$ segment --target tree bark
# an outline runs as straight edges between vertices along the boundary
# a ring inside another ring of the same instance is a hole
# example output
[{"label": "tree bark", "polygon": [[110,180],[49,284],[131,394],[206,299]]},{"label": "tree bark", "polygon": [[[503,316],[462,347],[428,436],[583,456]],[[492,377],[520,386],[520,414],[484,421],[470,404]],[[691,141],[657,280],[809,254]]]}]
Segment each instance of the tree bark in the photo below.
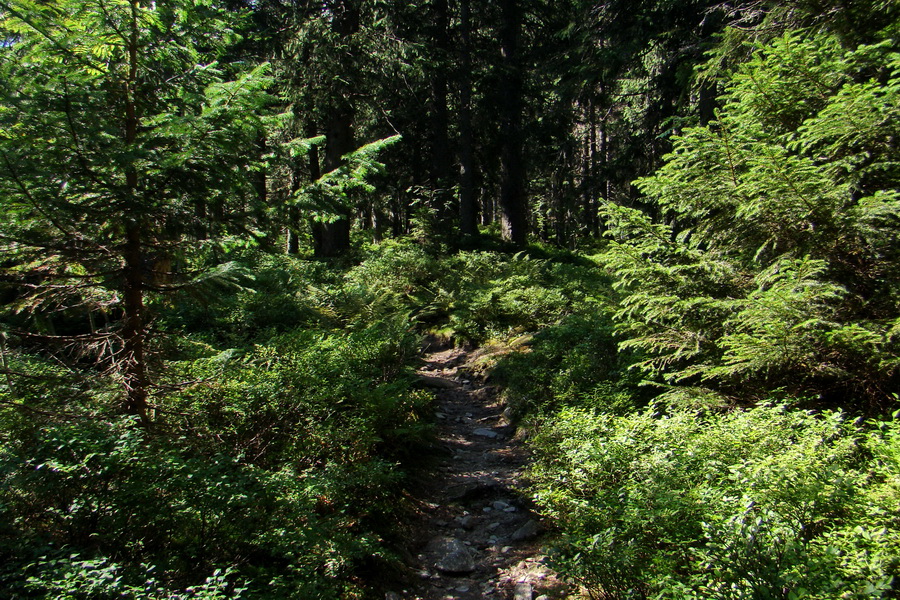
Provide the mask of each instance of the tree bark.
[{"label": "tree bark", "polygon": [[[121,334],[123,341],[122,374],[125,388],[125,411],[138,417],[143,425],[149,425],[147,400],[149,383],[146,371],[144,348],[146,329],[143,298],[144,294],[144,258],[141,236],[141,223],[138,216],[127,218],[124,224],[123,269],[123,300],[124,316]],[[131,0],[131,28],[128,51],[129,70],[125,86],[124,100],[125,104],[124,143],[131,148],[137,141],[138,119],[135,95],[137,84],[138,62],[138,25],[137,21],[138,5],[137,0]],[[125,167],[126,190],[127,198],[139,210],[137,197],[138,189],[138,174],[133,164]]]},{"label": "tree bark", "polygon": [[501,234],[504,240],[520,246],[525,244],[527,237],[527,207],[525,191],[525,173],[522,132],[523,86],[518,44],[521,25],[521,11],[517,0],[501,0],[502,19],[499,33],[502,53],[500,101],[502,149],[501,154],[501,187],[500,192]]},{"label": "tree bark", "polygon": [[[286,238],[286,254],[293,255],[299,254],[300,246],[300,238],[299,234],[301,222],[300,215],[300,210],[295,206],[289,206],[287,210],[288,212],[288,218]],[[301,184],[301,175],[294,166],[291,175],[291,184],[290,188],[292,197],[300,190]]]},{"label": "tree bark", "polygon": [[[326,123],[326,141],[324,161],[325,172],[331,172],[343,164],[342,156],[354,149],[353,123],[354,111],[349,98],[337,98]],[[340,209],[337,220],[329,223],[313,222],[312,229],[315,256],[320,258],[335,257],[345,253],[350,247],[350,226],[351,212],[348,208]],[[360,24],[358,8],[353,0],[334,0],[326,4],[332,15],[331,27],[333,31],[342,37],[348,37],[359,31]]]},{"label": "tree bark", "polygon": [[[352,128],[353,114],[352,110],[348,108],[335,110],[330,117],[326,134],[324,165],[325,172],[330,172],[340,167],[343,163],[342,157],[354,149],[354,140]],[[349,209],[341,208],[338,220],[331,222],[314,222],[312,228],[315,256],[323,258],[340,256],[350,248],[350,222],[351,214]]]},{"label": "tree bark", "polygon": [[449,25],[450,18],[447,0],[432,0],[433,22],[431,37],[435,52],[435,62],[431,76],[431,96],[429,113],[431,117],[431,182],[434,196],[433,205],[440,223],[450,223],[453,219],[453,198],[452,155],[449,132],[448,85],[447,73],[450,52]]},{"label": "tree bark", "polygon": [[471,242],[478,236],[477,219],[478,214],[475,184],[474,139],[472,124],[471,107],[472,100],[470,30],[470,0],[460,0],[460,71],[458,79],[460,104],[458,118],[460,152],[459,185],[460,230],[465,244]]}]

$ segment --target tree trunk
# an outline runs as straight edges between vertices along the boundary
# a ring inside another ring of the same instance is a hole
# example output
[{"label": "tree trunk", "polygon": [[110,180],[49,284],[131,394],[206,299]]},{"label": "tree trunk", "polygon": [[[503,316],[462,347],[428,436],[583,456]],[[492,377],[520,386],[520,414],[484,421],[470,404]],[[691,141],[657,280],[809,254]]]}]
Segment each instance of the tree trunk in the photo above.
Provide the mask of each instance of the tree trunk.
[{"label": "tree trunk", "polygon": [[452,156],[449,135],[448,84],[447,70],[449,66],[450,43],[449,36],[449,13],[447,0],[433,0],[432,4],[434,24],[431,35],[436,55],[436,63],[431,76],[431,97],[429,113],[431,117],[431,183],[434,195],[433,206],[440,223],[449,225],[453,219],[452,174]]},{"label": "tree trunk", "polygon": [[[324,161],[325,172],[330,172],[340,167],[343,163],[342,156],[355,149],[352,128],[353,111],[348,108],[341,110],[335,110],[331,115],[326,133],[326,143]],[[331,222],[314,222],[312,228],[314,244],[314,253],[316,257],[336,257],[346,252],[350,247],[350,222],[351,214],[349,209],[341,208],[338,220]]]},{"label": "tree trunk", "polygon": [[[299,254],[300,246],[300,238],[299,234],[301,222],[300,215],[300,210],[295,206],[292,205],[287,208],[288,214],[288,218],[286,238],[286,254],[293,255]],[[293,203],[293,198],[300,189],[302,180],[297,168],[293,166],[291,176],[291,198]]]},{"label": "tree trunk", "polygon": [[124,317],[121,333],[124,344],[124,352],[122,360],[122,373],[126,395],[125,410],[130,414],[137,415],[144,425],[150,424],[147,412],[148,387],[149,383],[146,371],[144,348],[146,332],[143,301],[144,287],[143,275],[144,257],[141,245],[140,224],[137,220],[129,220],[125,229],[123,302],[124,308]]},{"label": "tree trunk", "polygon": [[588,136],[585,161],[585,178],[583,192],[583,217],[587,236],[592,237],[598,234],[598,214],[596,202],[598,184],[597,169],[598,159],[597,114],[595,97],[588,97]]},{"label": "tree trunk", "polygon": [[525,194],[525,175],[522,132],[523,87],[521,66],[518,53],[521,13],[517,0],[501,0],[502,22],[499,30],[502,53],[500,103],[502,148],[501,153],[501,187],[500,192],[501,232],[503,239],[520,246],[525,244],[527,237],[527,206]]},{"label": "tree trunk", "polygon": [[[146,329],[143,298],[144,290],[144,258],[141,236],[141,224],[138,218],[129,217],[124,224],[123,271],[123,294],[124,316],[121,333],[123,341],[122,373],[125,391],[125,411],[138,417],[143,425],[149,425],[147,400],[149,383],[146,371],[144,348]],[[137,19],[138,5],[136,0],[131,0],[131,33],[128,46],[129,67],[124,96],[125,107],[124,140],[126,146],[132,147],[137,141],[138,119],[135,96],[137,84],[138,56],[138,26]],[[125,167],[126,193],[129,201],[137,205],[138,175],[133,164]]]},{"label": "tree trunk", "polygon": [[[326,125],[326,143],[324,161],[325,172],[331,172],[343,164],[342,156],[354,150],[353,122],[354,110],[348,98],[336,98]],[[314,222],[312,228],[315,256],[321,258],[338,256],[350,249],[350,226],[351,212],[348,207],[339,210],[338,219],[330,223]],[[334,0],[326,4],[332,15],[331,29],[342,37],[349,37],[359,30],[359,11],[353,0]]]},{"label": "tree trunk", "polygon": [[477,200],[475,186],[474,141],[471,111],[472,95],[471,84],[470,11],[469,0],[460,0],[460,71],[458,79],[460,104],[458,119],[460,152],[459,187],[460,229],[465,246],[478,236],[477,219]]}]

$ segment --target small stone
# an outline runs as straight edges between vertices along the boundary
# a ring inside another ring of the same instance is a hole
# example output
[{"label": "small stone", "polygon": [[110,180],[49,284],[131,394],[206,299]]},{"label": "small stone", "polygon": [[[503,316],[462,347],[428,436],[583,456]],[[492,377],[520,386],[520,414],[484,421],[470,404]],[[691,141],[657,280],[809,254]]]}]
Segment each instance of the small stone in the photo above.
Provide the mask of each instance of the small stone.
[{"label": "small stone", "polygon": [[385,600],[400,600],[400,595],[395,592],[387,592],[385,596]]},{"label": "small stone", "polygon": [[503,508],[504,512],[510,513],[517,512],[518,509],[514,506],[507,506],[509,507]]},{"label": "small stone", "polygon": [[527,583],[521,582],[515,586],[514,591],[514,600],[532,600],[533,596],[533,590],[531,585]]},{"label": "small stone", "polygon": [[443,413],[437,412],[435,414],[436,418],[441,419],[445,419],[446,417],[447,416]]},{"label": "small stone", "polygon": [[521,541],[533,538],[540,534],[541,530],[540,526],[535,520],[529,520],[511,535],[511,541]]},{"label": "small stone", "polygon": [[499,522],[492,522],[494,523],[490,523],[487,527],[488,530],[493,530],[501,526]]},{"label": "small stone", "polygon": [[511,506],[510,505],[509,503],[501,500],[496,500],[498,501],[494,501],[491,505],[495,510],[502,511]]},{"label": "small stone", "polygon": [[440,555],[434,565],[438,571],[447,574],[462,574],[469,573],[475,570],[475,565],[474,558],[471,551],[464,543],[457,539],[453,538],[436,538],[429,543],[429,547]]},{"label": "small stone", "polygon": [[492,508],[489,506],[482,508],[483,513],[484,512],[487,513],[492,511]]},{"label": "small stone", "polygon": [[545,595],[541,595],[534,599],[537,600],[550,600],[549,596]]},{"label": "small stone", "polygon": [[455,591],[462,593],[468,592],[470,588],[468,586],[462,585],[464,586],[459,586],[455,588]]},{"label": "small stone", "polygon": [[469,515],[463,515],[465,516],[456,517],[455,522],[461,527],[465,529],[471,529],[473,526],[473,517]]},{"label": "small stone", "polygon": [[499,434],[494,431],[490,429],[484,428],[478,428],[473,431],[473,435],[478,435],[476,436],[485,437],[491,439],[495,439],[499,437]]},{"label": "small stone", "polygon": [[510,552],[512,549],[512,547],[510,546],[505,546],[501,549],[501,553],[505,554]]}]

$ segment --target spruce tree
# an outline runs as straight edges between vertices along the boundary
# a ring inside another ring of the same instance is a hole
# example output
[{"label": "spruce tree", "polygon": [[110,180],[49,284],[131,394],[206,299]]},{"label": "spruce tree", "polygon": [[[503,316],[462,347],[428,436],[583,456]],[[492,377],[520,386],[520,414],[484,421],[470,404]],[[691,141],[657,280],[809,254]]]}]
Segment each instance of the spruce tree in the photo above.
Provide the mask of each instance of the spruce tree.
[{"label": "spruce tree", "polygon": [[4,275],[13,282],[16,299],[7,309],[37,315],[81,307],[88,313],[103,311],[114,325],[93,335],[42,335],[40,340],[64,345],[105,339],[106,360],[124,387],[123,409],[147,423],[150,386],[146,350],[150,319],[145,302],[149,294],[180,288],[204,274],[182,270],[192,251],[209,241],[252,228],[250,218],[260,197],[254,190],[257,150],[270,98],[265,66],[234,68],[216,62],[239,38],[240,15],[197,0],[157,3],[138,0],[66,0],[40,4],[19,0],[3,2],[5,43],[0,50],[3,92],[0,106],[0,234],[5,250]]},{"label": "spruce tree", "polygon": [[900,97],[900,64],[889,36],[878,43],[847,48],[832,34],[788,33],[762,48],[731,78],[717,119],[705,126],[687,129],[678,137],[663,169],[637,183],[661,218],[655,220],[643,212],[611,204],[605,208],[613,240],[607,257],[626,295],[619,315],[627,346],[643,351],[643,366],[661,382],[677,386],[670,394],[685,398],[685,386],[710,391],[725,399],[761,399],[776,388],[819,400],[876,409],[889,399],[900,374],[897,226],[900,216],[900,170],[896,164]]}]

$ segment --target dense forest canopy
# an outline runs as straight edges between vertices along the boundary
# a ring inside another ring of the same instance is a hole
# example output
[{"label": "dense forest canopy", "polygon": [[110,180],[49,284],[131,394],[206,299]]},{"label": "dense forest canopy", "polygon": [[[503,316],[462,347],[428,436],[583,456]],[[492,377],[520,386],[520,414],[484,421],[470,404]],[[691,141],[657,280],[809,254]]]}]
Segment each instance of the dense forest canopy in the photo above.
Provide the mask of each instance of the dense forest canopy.
[{"label": "dense forest canopy", "polygon": [[900,430],[893,420],[900,388],[900,5],[893,0],[399,1],[391,0],[0,0],[0,598],[383,598],[386,572],[401,572],[403,510],[411,474],[428,467],[432,397],[413,383],[422,335],[501,349],[484,366],[531,437],[533,499],[555,529],[556,567],[595,598],[896,598],[900,587]]}]

